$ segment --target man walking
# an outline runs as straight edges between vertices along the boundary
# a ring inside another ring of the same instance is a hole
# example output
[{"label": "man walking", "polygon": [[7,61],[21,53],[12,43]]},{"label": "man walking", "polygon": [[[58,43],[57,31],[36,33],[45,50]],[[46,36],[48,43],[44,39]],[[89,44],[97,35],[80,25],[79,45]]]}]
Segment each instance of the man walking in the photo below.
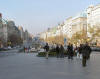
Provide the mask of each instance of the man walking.
[{"label": "man walking", "polygon": [[91,49],[89,45],[87,44],[89,43],[86,43],[87,53],[88,51],[87,55],[87,59],[90,59],[90,55],[92,50]]},{"label": "man walking", "polygon": [[48,59],[48,55],[49,51],[48,53],[49,49],[48,43],[45,44],[47,45],[43,48],[46,50],[46,59]]},{"label": "man walking", "polygon": [[58,45],[56,47],[56,53],[58,59],[60,56],[59,57],[60,49]]},{"label": "man walking", "polygon": [[78,49],[78,56],[81,60],[82,58],[82,48],[83,44],[80,44],[80,47]]},{"label": "man walking", "polygon": [[73,53],[74,55],[73,49],[73,45],[69,43],[67,50],[68,55],[68,59],[73,59]]},{"label": "man walking", "polygon": [[63,58],[64,58],[64,48],[62,44],[60,47],[60,57]]},{"label": "man walking", "polygon": [[90,55],[91,49],[88,45],[88,43],[86,43],[86,44],[82,46],[82,55],[83,59],[82,57],[82,64],[84,68],[86,66],[86,62]]}]

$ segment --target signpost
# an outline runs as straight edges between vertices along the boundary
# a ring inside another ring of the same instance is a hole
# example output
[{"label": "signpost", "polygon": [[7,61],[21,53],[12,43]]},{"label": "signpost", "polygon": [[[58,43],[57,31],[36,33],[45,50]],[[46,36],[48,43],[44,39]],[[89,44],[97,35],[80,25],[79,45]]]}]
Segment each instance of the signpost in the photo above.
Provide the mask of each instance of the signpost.
[{"label": "signpost", "polygon": [[64,45],[66,45],[67,41],[67,40],[68,39],[64,38]]},{"label": "signpost", "polygon": [[64,38],[64,48],[66,51],[67,47],[67,40],[68,39]]}]

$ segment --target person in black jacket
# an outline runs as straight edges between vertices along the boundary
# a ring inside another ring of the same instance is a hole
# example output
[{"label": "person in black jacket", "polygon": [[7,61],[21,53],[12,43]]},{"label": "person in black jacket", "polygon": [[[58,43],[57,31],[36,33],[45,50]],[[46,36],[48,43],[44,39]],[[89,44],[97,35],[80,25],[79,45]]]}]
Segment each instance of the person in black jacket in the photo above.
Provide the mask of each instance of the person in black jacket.
[{"label": "person in black jacket", "polygon": [[82,56],[82,64],[84,68],[86,66],[87,54],[87,50],[86,45],[83,45],[82,48],[82,52],[81,50]]},{"label": "person in black jacket", "polygon": [[64,58],[64,48],[62,44],[60,47],[60,57],[63,58]]},{"label": "person in black jacket", "polygon": [[46,59],[48,59],[48,56],[49,46],[47,42],[46,45],[44,48],[46,51]]},{"label": "person in black jacket", "polygon": [[92,50],[91,49],[89,45],[87,44],[89,43],[86,43],[87,51],[87,59],[90,59],[90,55]]},{"label": "person in black jacket", "polygon": [[67,47],[68,59],[72,58],[69,56],[71,56],[70,53],[70,48],[71,50],[70,46],[70,42]]},{"label": "person in black jacket", "polygon": [[56,54],[58,59],[60,56],[59,57],[60,53],[60,49],[58,44],[56,47]]},{"label": "person in black jacket", "polygon": [[79,58],[82,59],[82,48],[83,44],[80,44],[80,47],[78,48]]},{"label": "person in black jacket", "polygon": [[70,48],[71,52],[70,51],[71,54],[71,59],[73,59],[74,53],[73,48],[73,44],[71,44],[71,50]]},{"label": "person in black jacket", "polygon": [[87,42],[86,44],[82,46],[82,58],[83,56],[82,60],[82,64],[85,68],[86,64],[87,59],[89,59],[91,51],[91,49],[89,45],[88,44]]},{"label": "person in black jacket", "polygon": [[73,59],[73,53],[74,55],[73,49],[73,45],[69,43],[68,47],[67,47],[68,59]]}]

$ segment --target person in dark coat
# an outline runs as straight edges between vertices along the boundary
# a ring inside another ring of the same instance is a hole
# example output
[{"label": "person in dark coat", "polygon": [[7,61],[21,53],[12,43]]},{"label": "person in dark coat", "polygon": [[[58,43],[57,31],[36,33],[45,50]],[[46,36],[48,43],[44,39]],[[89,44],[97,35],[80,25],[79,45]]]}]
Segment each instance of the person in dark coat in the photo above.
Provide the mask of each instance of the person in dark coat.
[{"label": "person in dark coat", "polygon": [[82,59],[81,56],[82,58],[82,48],[83,44],[80,44],[80,47],[78,48],[79,58]]},{"label": "person in dark coat", "polygon": [[26,49],[24,46],[24,52],[25,54],[25,49]]},{"label": "person in dark coat", "polygon": [[48,56],[49,46],[47,42],[46,45],[44,48],[46,51],[46,59],[48,59]]},{"label": "person in dark coat", "polygon": [[86,43],[87,53],[87,59],[90,59],[90,55],[92,50],[91,49],[89,45],[87,44],[89,43]]},{"label": "person in dark coat", "polygon": [[60,49],[60,57],[63,58],[64,58],[64,48],[61,44]]},{"label": "person in dark coat", "polygon": [[87,54],[87,50],[86,45],[83,45],[82,48],[82,52],[81,50],[82,56],[82,64],[84,68],[86,66]]},{"label": "person in dark coat", "polygon": [[73,44],[71,44],[71,50],[70,48],[71,52],[70,51],[71,55],[70,53],[71,56],[71,59],[73,59],[74,53],[73,48]]},{"label": "person in dark coat", "polygon": [[82,47],[82,58],[83,56],[82,60],[82,64],[85,68],[86,64],[87,58],[88,60],[90,55],[91,49],[88,45],[87,43],[83,46]]},{"label": "person in dark coat", "polygon": [[70,57],[71,55],[70,56],[70,51],[71,47],[70,46],[70,42],[67,47],[68,59],[72,58]]},{"label": "person in dark coat", "polygon": [[68,47],[67,47],[68,59],[73,59],[73,53],[74,55],[73,50],[73,45],[69,43]]},{"label": "person in dark coat", "polygon": [[58,59],[60,56],[59,57],[60,49],[58,45],[56,47],[56,53]]},{"label": "person in dark coat", "polygon": [[79,54],[82,54],[82,44],[80,44],[80,46],[78,50]]}]

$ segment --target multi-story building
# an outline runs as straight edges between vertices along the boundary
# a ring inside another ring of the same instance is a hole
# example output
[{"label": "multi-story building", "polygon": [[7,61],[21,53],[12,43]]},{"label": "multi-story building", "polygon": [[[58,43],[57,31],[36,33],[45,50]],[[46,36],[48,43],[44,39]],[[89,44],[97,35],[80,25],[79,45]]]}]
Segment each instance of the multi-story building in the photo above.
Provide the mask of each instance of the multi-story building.
[{"label": "multi-story building", "polygon": [[[98,27],[96,28],[100,29],[100,19],[99,21],[100,17],[100,4],[99,4],[95,6],[92,5],[88,7],[85,11],[86,12],[83,12],[74,17],[71,17],[65,20],[64,23],[60,24],[56,27],[56,31],[54,33],[53,29],[55,28],[53,28],[49,31],[45,32],[41,34],[44,39],[48,37],[50,37],[60,35],[65,35],[69,38],[71,38],[74,33],[75,35],[75,33],[80,31],[84,31],[87,35],[86,38],[87,36],[91,38],[90,36],[91,36],[88,31],[89,29],[89,27]],[[97,42],[99,39],[100,41],[100,38],[98,37],[96,37]]]},{"label": "multi-story building", "polygon": [[3,39],[3,29],[2,18],[2,14],[0,12],[0,47],[2,47]]},{"label": "multi-story building", "polygon": [[72,22],[71,26],[72,30],[71,28],[72,32],[72,35],[77,32],[84,30],[85,32],[87,29],[87,18],[86,13],[83,12],[83,13],[78,14],[77,16],[72,18]]},{"label": "multi-story building", "polygon": [[7,28],[7,24],[3,24],[3,33],[4,37],[3,35],[4,41],[7,45],[8,37],[8,33],[6,32],[8,32]]},{"label": "multi-story building", "polygon": [[5,20],[3,19],[2,18],[2,14],[0,12],[0,48],[2,43],[2,46],[7,44],[7,40],[8,36],[7,31],[7,24]]},{"label": "multi-story building", "polygon": [[100,26],[100,19],[99,21],[100,17],[100,4],[99,4],[95,6],[91,5],[87,8],[87,25],[93,27],[93,26],[97,26],[100,27],[99,24]]},{"label": "multi-story building", "polygon": [[63,34],[62,31],[63,26],[62,28],[59,24],[57,27],[56,34],[58,36]]},{"label": "multi-story building", "polygon": [[87,20],[86,13],[82,12],[84,13],[81,13],[74,17],[70,17],[66,20],[65,20],[63,28],[63,30],[62,30],[64,35],[65,35],[69,38],[71,38],[73,34],[74,34],[79,31],[85,30],[86,32],[87,28],[86,30],[87,26]]},{"label": "multi-story building", "polygon": [[[2,44],[2,46],[7,45],[9,44],[7,43],[10,43],[12,39],[10,39],[14,37],[12,36],[15,36],[20,39],[21,37],[21,39],[25,40],[29,41],[27,40],[32,40],[33,35],[32,37],[31,33],[30,35],[27,30],[24,32],[22,27],[17,27],[14,22],[15,21],[9,21],[5,20],[2,18],[2,14],[0,12],[0,48]],[[15,38],[15,40],[16,40],[16,39]],[[18,40],[17,39],[17,41],[18,41]],[[20,41],[21,41],[22,40],[20,40]]]},{"label": "multi-story building", "polygon": [[26,30],[25,29],[24,36],[24,40],[28,42],[30,37],[30,35],[28,31]]},{"label": "multi-story building", "polygon": [[2,18],[2,14],[0,12],[0,38],[4,37],[3,36],[3,27]]},{"label": "multi-story building", "polygon": [[9,36],[14,35],[16,35],[20,37],[20,32],[18,28],[15,24],[14,21],[8,21],[7,24],[8,36],[9,39]]},{"label": "multi-story building", "polygon": [[42,32],[41,34],[40,32],[40,38],[44,40],[46,39],[46,32]]},{"label": "multi-story building", "polygon": [[23,27],[19,26],[18,28],[20,32],[21,39],[24,39],[24,32]]},{"label": "multi-story building", "polygon": [[[100,29],[100,4],[99,4],[95,6],[91,5],[87,8],[87,28],[89,32],[89,27],[93,27],[92,28],[94,27],[98,29]],[[97,42],[97,40],[100,45],[100,37],[94,37],[96,38],[92,41]],[[88,32],[88,36],[91,38],[92,35]],[[96,30],[95,28],[94,30]]]},{"label": "multi-story building", "polygon": [[69,18],[65,20],[63,28],[63,34],[67,36],[69,38],[73,37],[72,36],[72,28],[71,23],[72,25],[72,17],[69,17]]},{"label": "multi-story building", "polygon": [[28,47],[32,44],[33,35],[31,35],[26,29],[24,33],[23,46]]}]

